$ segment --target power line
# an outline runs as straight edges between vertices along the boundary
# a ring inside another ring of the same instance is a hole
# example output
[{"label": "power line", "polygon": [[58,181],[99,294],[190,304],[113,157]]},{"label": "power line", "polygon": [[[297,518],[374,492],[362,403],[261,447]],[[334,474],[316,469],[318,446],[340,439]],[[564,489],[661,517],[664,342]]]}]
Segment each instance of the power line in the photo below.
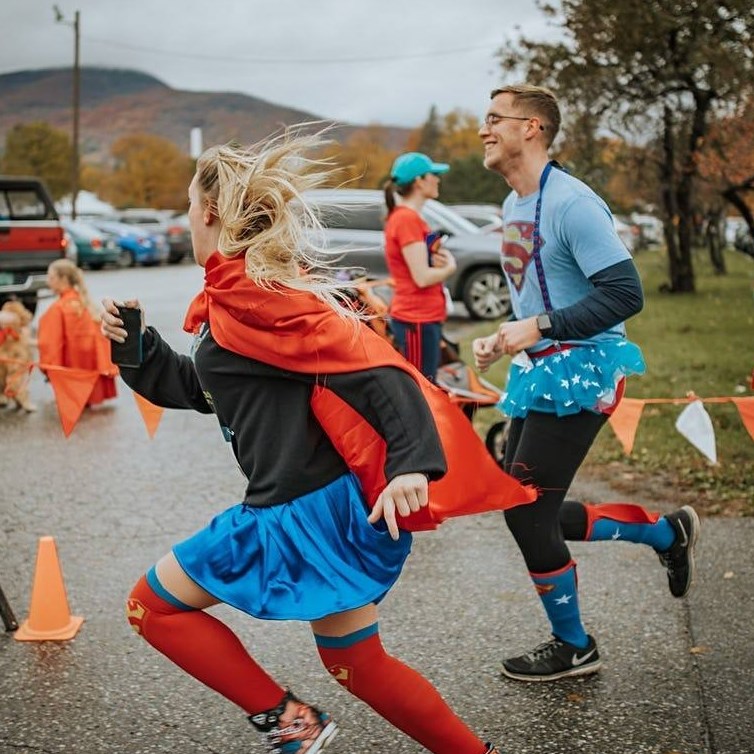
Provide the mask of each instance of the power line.
[{"label": "power line", "polygon": [[188,58],[198,60],[243,63],[252,63],[266,65],[302,65],[385,62],[414,59],[440,57],[482,51],[491,52],[490,45],[445,49],[438,51],[365,57],[317,58],[293,58],[239,57],[231,56],[209,55],[187,52],[170,51],[160,48],[156,48],[85,36],[85,41],[141,52],[146,52],[163,56]]}]

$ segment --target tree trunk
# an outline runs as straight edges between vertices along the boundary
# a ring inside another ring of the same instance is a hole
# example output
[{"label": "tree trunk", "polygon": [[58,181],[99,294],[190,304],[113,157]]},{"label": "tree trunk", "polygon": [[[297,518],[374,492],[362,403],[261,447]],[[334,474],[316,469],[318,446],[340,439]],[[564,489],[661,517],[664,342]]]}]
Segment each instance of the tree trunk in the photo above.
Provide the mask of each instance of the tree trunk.
[{"label": "tree trunk", "polygon": [[673,290],[673,282],[676,278],[679,261],[679,256],[676,232],[676,225],[678,221],[678,209],[676,200],[675,173],[675,142],[672,111],[669,106],[665,104],[663,117],[664,123],[662,148],[663,152],[663,157],[660,167],[660,180],[662,199],[665,210],[663,220],[663,228],[668,255],[670,284],[663,286],[669,290]]},{"label": "tree trunk", "polygon": [[716,275],[725,275],[727,271],[723,249],[721,226],[722,214],[722,208],[717,208],[709,211],[706,227],[706,238],[710,256],[710,260]]},{"label": "tree trunk", "polygon": [[695,283],[692,255],[692,249],[694,233],[693,200],[694,179],[697,170],[696,157],[706,131],[706,117],[710,106],[711,96],[708,92],[703,92],[696,90],[694,94],[696,107],[692,121],[687,152],[684,157],[676,192],[679,218],[678,227],[678,263],[675,277],[671,277],[671,290],[675,292],[695,292]]},{"label": "tree trunk", "polygon": [[740,184],[728,188],[721,193],[723,197],[737,208],[746,222],[752,237],[754,237],[754,216],[745,200],[741,194],[744,192],[754,190],[754,176]]}]

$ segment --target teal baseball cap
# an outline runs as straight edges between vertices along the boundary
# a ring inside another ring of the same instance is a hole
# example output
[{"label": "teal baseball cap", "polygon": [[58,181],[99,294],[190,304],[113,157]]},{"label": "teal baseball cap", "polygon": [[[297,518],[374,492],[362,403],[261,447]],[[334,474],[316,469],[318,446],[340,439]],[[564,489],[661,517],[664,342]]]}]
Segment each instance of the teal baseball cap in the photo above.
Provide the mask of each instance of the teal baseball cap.
[{"label": "teal baseball cap", "polygon": [[450,165],[443,163],[435,163],[425,154],[417,152],[408,152],[398,156],[394,162],[391,171],[391,178],[397,185],[407,185],[417,178],[430,173],[437,175],[443,174],[449,171]]}]

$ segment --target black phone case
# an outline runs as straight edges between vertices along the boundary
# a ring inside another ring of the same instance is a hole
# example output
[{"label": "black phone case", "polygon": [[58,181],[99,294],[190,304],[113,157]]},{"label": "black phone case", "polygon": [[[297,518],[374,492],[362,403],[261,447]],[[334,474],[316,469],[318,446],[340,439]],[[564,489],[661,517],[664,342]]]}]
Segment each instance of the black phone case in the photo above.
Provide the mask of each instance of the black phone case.
[{"label": "black phone case", "polygon": [[141,310],[136,308],[118,307],[119,316],[128,334],[124,343],[119,343],[111,340],[111,358],[114,364],[126,367],[137,367],[141,365],[142,361],[141,315]]}]

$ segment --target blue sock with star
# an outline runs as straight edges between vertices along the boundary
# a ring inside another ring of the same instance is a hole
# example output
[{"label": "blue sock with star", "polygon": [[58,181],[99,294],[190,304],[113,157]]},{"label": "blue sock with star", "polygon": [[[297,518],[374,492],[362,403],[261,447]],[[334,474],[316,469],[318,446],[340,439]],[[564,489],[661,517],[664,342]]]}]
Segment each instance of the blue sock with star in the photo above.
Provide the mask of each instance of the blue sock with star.
[{"label": "blue sock with star", "polygon": [[638,505],[625,503],[609,503],[596,505],[585,505],[585,511],[588,519],[586,541],[624,541],[649,545],[659,552],[667,551],[675,541],[676,532],[666,518],[650,512]]},{"label": "blue sock with star", "polygon": [[562,640],[581,648],[587,647],[588,638],[581,621],[578,599],[576,565],[574,561],[570,561],[567,565],[556,571],[545,573],[529,573],[552,626],[552,634]]}]

